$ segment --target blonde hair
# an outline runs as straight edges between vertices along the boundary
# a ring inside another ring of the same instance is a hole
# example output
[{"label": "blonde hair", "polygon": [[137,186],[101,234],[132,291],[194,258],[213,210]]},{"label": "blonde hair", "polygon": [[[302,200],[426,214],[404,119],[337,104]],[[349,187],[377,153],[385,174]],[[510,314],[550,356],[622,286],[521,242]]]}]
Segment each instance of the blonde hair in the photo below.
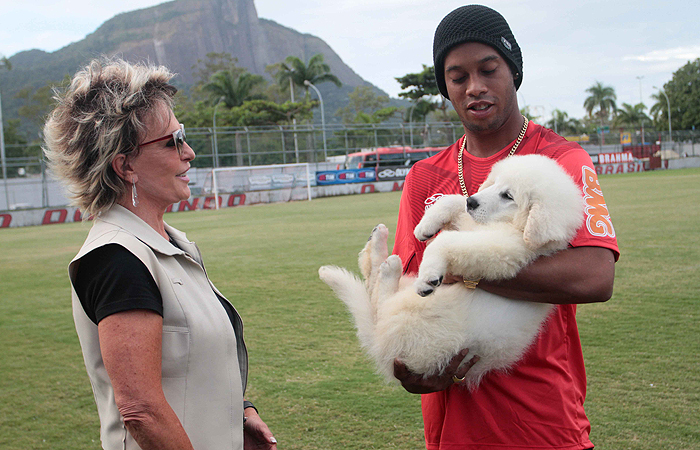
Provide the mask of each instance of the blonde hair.
[{"label": "blonde hair", "polygon": [[69,87],[62,92],[55,91],[56,108],[50,113],[44,127],[45,146],[43,150],[53,174],[62,181],[68,190],[72,205],[80,207],[84,218],[98,214],[108,209],[127,192],[130,186],[118,176],[112,167],[112,161],[119,154],[137,154],[139,141],[146,135],[145,119],[158,119],[157,113],[164,108],[172,109],[174,96],[177,89],[169,83],[174,74],[162,66],[157,67],[143,64],[132,64],[120,59],[101,59],[92,61],[74,76]]}]

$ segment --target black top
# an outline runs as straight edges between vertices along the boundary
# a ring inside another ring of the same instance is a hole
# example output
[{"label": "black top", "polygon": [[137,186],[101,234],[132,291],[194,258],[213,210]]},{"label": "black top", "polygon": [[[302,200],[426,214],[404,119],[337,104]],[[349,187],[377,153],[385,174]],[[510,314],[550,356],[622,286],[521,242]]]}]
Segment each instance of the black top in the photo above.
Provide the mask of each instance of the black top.
[{"label": "black top", "polygon": [[[88,317],[96,324],[107,316],[120,312],[138,309],[145,309],[154,311],[163,316],[163,304],[161,294],[153,277],[141,260],[119,244],[107,244],[91,251],[81,258],[75,281],[75,289],[79,299]],[[233,324],[235,323],[233,307],[226,299],[215,293]],[[179,248],[172,238],[170,243]]]},{"label": "black top", "polygon": [[107,244],[91,251],[81,258],[75,280],[74,286],[79,299],[88,317],[96,324],[104,318],[115,313],[137,309],[146,309],[155,311],[162,316],[163,312],[162,298],[156,283],[149,271],[140,259],[119,244]]}]

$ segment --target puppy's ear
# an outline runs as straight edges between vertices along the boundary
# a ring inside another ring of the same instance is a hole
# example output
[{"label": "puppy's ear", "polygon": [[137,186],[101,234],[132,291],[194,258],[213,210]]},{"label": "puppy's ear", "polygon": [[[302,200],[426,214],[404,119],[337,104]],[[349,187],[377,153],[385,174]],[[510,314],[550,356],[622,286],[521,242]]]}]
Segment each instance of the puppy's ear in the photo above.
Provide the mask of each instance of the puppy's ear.
[{"label": "puppy's ear", "polygon": [[554,232],[551,228],[552,221],[548,214],[546,209],[538,202],[531,205],[524,229],[523,234],[523,238],[526,244],[532,248],[539,248],[558,237],[553,236]]},{"label": "puppy's ear", "polygon": [[528,246],[533,249],[542,248],[556,242],[559,243],[554,246],[558,248],[564,245],[571,239],[580,225],[580,221],[567,220],[561,217],[569,212],[566,210],[557,210],[538,201],[531,204],[523,232],[523,239]]},{"label": "puppy's ear", "polygon": [[480,187],[479,186],[478,192],[480,192],[486,188],[494,184],[495,184],[495,177],[494,177],[490,175],[487,178]]}]

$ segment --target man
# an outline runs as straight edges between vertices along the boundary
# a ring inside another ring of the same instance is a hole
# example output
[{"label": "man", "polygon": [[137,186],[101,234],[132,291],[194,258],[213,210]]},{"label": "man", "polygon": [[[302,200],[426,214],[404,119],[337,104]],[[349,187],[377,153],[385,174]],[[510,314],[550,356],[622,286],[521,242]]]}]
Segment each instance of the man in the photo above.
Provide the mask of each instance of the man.
[{"label": "man", "polygon": [[399,360],[395,361],[395,374],[408,392],[421,393],[427,450],[484,449],[541,449],[580,450],[594,448],[589,438],[590,425],[583,408],[586,390],[586,375],[575,316],[576,304],[607,301],[612,295],[615,262],[619,255],[614,229],[589,155],[577,144],[568,142],[551,131],[528,121],[519,112],[516,93],[523,79],[521,51],[505,19],[495,11],[479,4],[457,8],[445,17],[436,30],[434,41],[434,64],[437,83],[442,94],[451,101],[464,127],[464,136],[441,153],[416,164],[406,178],[401,201],[394,251],[403,260],[405,273],[416,273],[426,245],[414,239],[413,230],[427,208],[442,195],[475,193],[495,162],[511,155],[537,153],[553,158],[565,168],[579,185],[586,200],[585,222],[569,248],[554,255],[538,259],[511,280],[495,283],[478,280],[458,280],[505,297],[530,301],[554,303],[558,306],[523,359],[508,373],[490,373],[475,391],[471,391],[459,383],[475,360],[463,362],[467,349],[456,355],[443,375],[425,379],[409,372]]}]

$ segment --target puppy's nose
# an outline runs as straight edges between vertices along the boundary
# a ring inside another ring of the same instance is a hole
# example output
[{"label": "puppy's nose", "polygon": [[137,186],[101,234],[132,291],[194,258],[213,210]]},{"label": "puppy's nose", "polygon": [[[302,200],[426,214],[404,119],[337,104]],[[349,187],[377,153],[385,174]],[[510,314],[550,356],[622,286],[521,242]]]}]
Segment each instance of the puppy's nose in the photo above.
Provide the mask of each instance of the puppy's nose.
[{"label": "puppy's nose", "polygon": [[479,206],[479,202],[475,199],[472,197],[468,197],[467,202],[467,211],[469,211],[477,209]]}]

